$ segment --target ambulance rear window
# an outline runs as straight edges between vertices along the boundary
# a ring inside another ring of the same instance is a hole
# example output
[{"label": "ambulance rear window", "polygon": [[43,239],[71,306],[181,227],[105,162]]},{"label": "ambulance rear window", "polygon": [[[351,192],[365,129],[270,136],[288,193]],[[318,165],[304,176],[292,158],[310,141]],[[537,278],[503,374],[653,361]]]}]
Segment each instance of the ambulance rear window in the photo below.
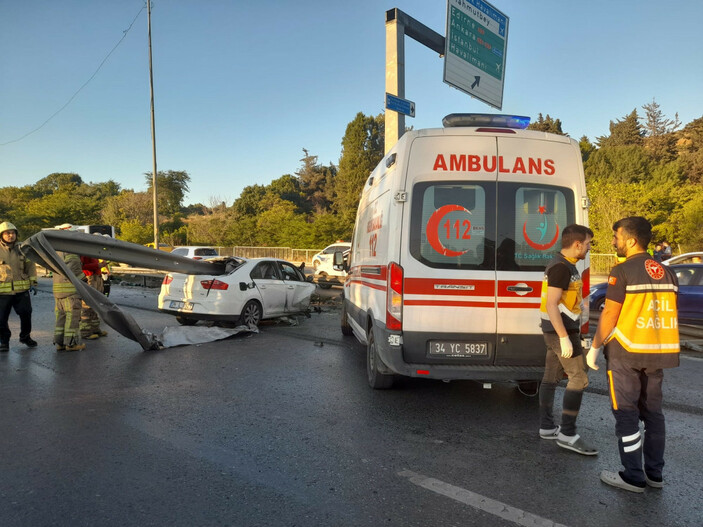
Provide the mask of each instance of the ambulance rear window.
[{"label": "ambulance rear window", "polygon": [[541,271],[561,248],[561,231],[568,225],[574,222],[574,200],[573,193],[569,188],[538,185],[522,185],[515,183],[500,183],[498,191],[498,244],[496,258],[496,270]]},{"label": "ambulance rear window", "polygon": [[[493,246],[491,241],[486,241],[486,232],[495,232],[494,214],[487,215],[487,204],[495,204],[494,181],[485,184],[478,182],[423,182],[415,185],[413,191],[410,248],[413,257],[431,267],[462,269],[493,269]],[[493,210],[494,206],[488,205]]]}]

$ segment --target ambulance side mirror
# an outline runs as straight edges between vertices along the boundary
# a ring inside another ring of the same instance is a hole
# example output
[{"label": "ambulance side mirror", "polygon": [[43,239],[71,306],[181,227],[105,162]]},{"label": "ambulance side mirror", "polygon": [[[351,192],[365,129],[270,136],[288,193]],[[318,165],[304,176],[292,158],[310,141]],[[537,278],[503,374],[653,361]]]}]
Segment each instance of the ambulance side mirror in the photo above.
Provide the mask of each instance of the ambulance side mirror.
[{"label": "ambulance side mirror", "polygon": [[348,272],[349,268],[348,258],[349,252],[335,251],[333,257],[333,269],[339,271],[343,271]]}]

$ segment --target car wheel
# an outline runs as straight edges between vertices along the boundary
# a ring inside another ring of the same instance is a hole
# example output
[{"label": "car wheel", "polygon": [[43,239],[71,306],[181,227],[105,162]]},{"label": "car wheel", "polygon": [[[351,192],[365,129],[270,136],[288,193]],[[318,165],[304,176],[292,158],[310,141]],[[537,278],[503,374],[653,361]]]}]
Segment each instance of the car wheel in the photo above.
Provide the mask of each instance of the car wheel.
[{"label": "car wheel", "polygon": [[262,318],[262,310],[261,306],[258,302],[254,300],[249,300],[245,305],[242,310],[240,318],[240,322],[248,326],[255,325],[253,326],[258,326]]},{"label": "car wheel", "polygon": [[601,311],[604,309],[605,299],[605,297],[601,298],[594,304],[593,310],[600,312]]},{"label": "car wheel", "polygon": [[373,328],[369,328],[367,339],[367,376],[369,385],[374,389],[388,389],[392,387],[394,380],[394,376],[381,373],[379,370],[380,359],[376,347],[375,340],[373,334]]},{"label": "car wheel", "polygon": [[176,316],[176,320],[180,325],[185,326],[192,326],[196,324],[197,320],[195,319],[182,317],[180,316]]},{"label": "car wheel", "polygon": [[342,334],[346,336],[350,336],[353,334],[352,329],[348,322],[347,312],[346,305],[344,298],[342,299],[341,322],[341,330]]}]

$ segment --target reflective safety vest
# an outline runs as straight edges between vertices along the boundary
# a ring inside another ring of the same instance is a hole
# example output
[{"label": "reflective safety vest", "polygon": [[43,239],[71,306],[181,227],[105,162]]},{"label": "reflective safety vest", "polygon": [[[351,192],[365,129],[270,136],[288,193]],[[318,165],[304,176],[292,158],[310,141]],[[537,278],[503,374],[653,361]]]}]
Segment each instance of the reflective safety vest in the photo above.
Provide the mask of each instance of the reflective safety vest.
[{"label": "reflective safety vest", "polygon": [[[53,273],[53,293],[55,298],[65,298],[78,293],[75,287],[68,278],[59,273]],[[84,279],[85,276],[82,270],[81,260],[79,256],[71,253],[57,252],[58,255],[61,256],[69,269],[74,275],[80,279]]]},{"label": "reflective safety vest", "polygon": [[622,306],[616,326],[607,340],[609,358],[626,357],[627,362],[634,367],[668,368],[678,366],[679,362],[679,337],[677,303],[678,284],[674,273],[667,267],[662,265],[644,252],[631,257],[625,262],[615,267],[611,272],[606,298],[619,302]]},{"label": "reflective safety vest", "polygon": [[558,306],[566,330],[570,333],[576,333],[580,331],[581,306],[583,298],[582,293],[583,284],[578,270],[575,265],[560,253],[547,265],[542,285],[540,311],[541,325],[543,332],[556,332],[549,318],[546,307],[547,303],[547,293],[549,285],[549,274],[553,267],[557,265],[563,265],[568,269],[570,276],[570,280],[568,286],[564,288]]},{"label": "reflective safety vest", "polygon": [[20,251],[17,242],[9,246],[4,243],[0,243],[0,294],[14,294],[23,292],[29,290],[30,286],[37,284],[36,269],[35,264],[26,258]]}]

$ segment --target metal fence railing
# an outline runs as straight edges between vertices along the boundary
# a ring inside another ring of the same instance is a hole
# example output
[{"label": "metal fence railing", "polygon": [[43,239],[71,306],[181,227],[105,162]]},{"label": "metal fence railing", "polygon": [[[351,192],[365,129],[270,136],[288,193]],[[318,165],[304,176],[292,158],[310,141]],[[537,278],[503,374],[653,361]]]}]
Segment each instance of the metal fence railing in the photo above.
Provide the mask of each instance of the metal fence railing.
[{"label": "metal fence railing", "polygon": [[609,275],[610,271],[617,263],[617,259],[615,253],[590,253],[590,271],[591,275]]},{"label": "metal fence railing", "polygon": [[294,263],[303,262],[307,264],[311,264],[313,255],[317,253],[322,249],[301,249],[286,247],[264,247],[242,246],[235,246],[233,247],[216,247],[220,256],[239,256],[247,258],[280,258]]}]

